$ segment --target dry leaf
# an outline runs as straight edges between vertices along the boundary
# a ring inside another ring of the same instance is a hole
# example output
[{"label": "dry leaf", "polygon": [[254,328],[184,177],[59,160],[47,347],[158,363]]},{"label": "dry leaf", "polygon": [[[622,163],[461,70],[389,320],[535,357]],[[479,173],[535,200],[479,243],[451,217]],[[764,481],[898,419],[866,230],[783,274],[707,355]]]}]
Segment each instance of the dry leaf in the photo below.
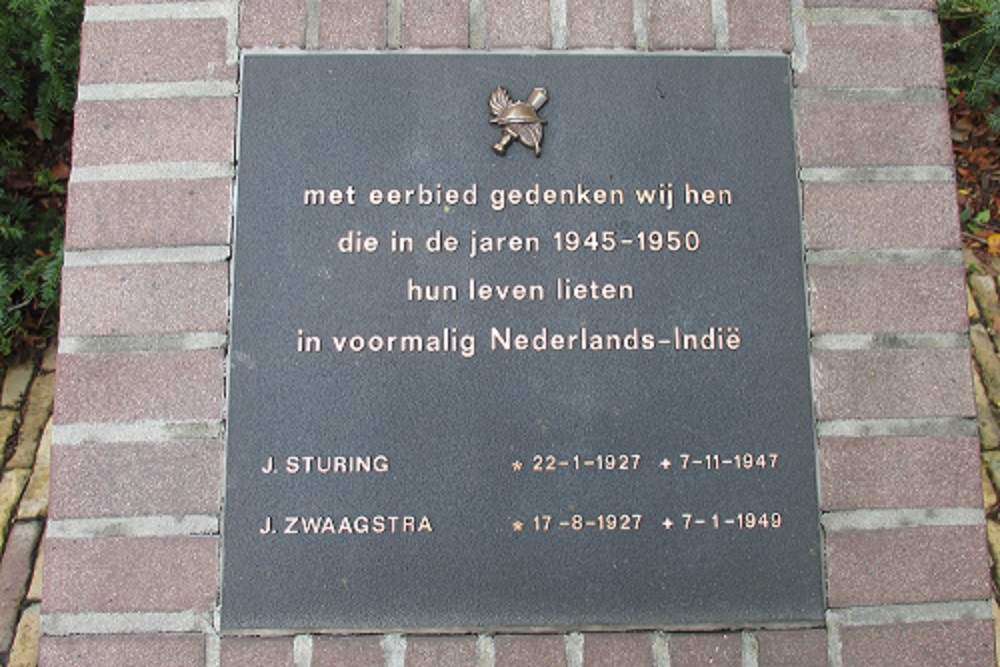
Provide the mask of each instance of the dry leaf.
[{"label": "dry leaf", "polygon": [[995,233],[990,235],[987,239],[987,248],[989,253],[994,256],[1000,256],[1000,234]]}]

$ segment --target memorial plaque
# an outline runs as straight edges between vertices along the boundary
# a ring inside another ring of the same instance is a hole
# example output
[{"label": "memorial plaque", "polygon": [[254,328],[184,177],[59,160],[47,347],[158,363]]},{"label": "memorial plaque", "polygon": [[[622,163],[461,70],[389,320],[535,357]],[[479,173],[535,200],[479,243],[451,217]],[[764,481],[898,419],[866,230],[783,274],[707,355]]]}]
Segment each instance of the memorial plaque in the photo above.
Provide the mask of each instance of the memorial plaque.
[{"label": "memorial plaque", "polygon": [[824,610],[802,249],[788,62],[785,56],[339,53],[246,55],[242,71],[221,618],[224,631],[726,628],[820,624]]}]

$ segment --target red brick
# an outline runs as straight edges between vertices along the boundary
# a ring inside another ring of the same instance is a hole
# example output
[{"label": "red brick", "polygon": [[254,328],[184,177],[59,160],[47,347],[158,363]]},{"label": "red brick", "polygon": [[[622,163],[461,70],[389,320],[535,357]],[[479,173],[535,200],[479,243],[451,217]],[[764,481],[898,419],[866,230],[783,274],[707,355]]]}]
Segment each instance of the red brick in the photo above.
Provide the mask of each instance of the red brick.
[{"label": "red brick", "polygon": [[584,640],[584,664],[588,667],[616,667],[620,666],[639,667],[653,667],[652,636],[648,634],[616,633],[588,633]]},{"label": "red brick", "polygon": [[63,270],[62,314],[59,331],[66,336],[165,334],[183,332],[225,331],[228,323],[228,263],[220,262],[209,264],[148,264],[123,266],[67,267]]},{"label": "red brick", "polygon": [[[155,515],[213,515],[219,512],[223,471],[223,444],[217,440],[186,442],[94,444],[88,445],[54,446],[52,452],[52,473],[50,517],[55,519]],[[166,470],[177,474],[164,474]]]},{"label": "red brick", "polygon": [[13,642],[22,604],[32,576],[32,570],[35,560],[36,548],[41,538],[42,526],[40,522],[30,521],[28,522],[17,522],[12,525],[3,548],[3,555],[0,564],[0,655],[6,655]]},{"label": "red brick", "polygon": [[467,2],[456,2],[452,0],[406,0],[403,11],[402,39],[404,47],[443,48],[451,47],[458,48],[468,47],[469,29],[469,7]]},{"label": "red brick", "polygon": [[438,667],[444,665],[451,667],[475,667],[477,659],[476,636],[446,637],[417,637],[411,636],[406,639],[406,656],[405,661],[406,667]]},{"label": "red brick", "polygon": [[838,87],[885,87],[889,88],[920,87],[940,88],[944,85],[941,43],[938,28],[929,26],[883,25],[813,25],[806,28],[807,68],[796,75],[796,85]]},{"label": "red brick", "polygon": [[57,401],[54,417],[55,423],[132,422],[150,420],[182,420],[221,419],[224,407],[224,362],[221,351],[213,350],[202,351],[85,355],[60,355],[57,382]]},{"label": "red brick", "polygon": [[959,247],[959,228],[953,183],[807,183],[803,190],[803,222],[807,248],[811,249],[834,248],[880,248]]},{"label": "red brick", "polygon": [[83,23],[80,68],[80,76],[82,84],[103,83],[212,80],[235,79],[235,66],[226,63],[227,21],[221,19],[89,22]]},{"label": "red brick", "polygon": [[991,620],[969,621],[879,626],[847,627],[841,630],[842,646],[842,667],[858,667],[919,665],[957,667],[982,667],[996,665],[993,644],[993,624]]},{"label": "red brick", "polygon": [[217,0],[87,0],[87,5],[106,5],[157,4],[165,3],[170,4],[175,3],[192,1],[197,3],[200,2],[214,2]]},{"label": "red brick", "polygon": [[[919,165],[953,165],[947,108],[942,104],[828,102],[799,104],[797,108],[799,124],[801,166],[811,167]],[[892,126],[889,130],[885,121],[892,118]]]},{"label": "red brick", "polygon": [[568,46],[572,48],[599,47],[607,48],[620,47],[630,47],[634,45],[633,13],[631,0],[566,0],[567,16]]},{"label": "red brick", "polygon": [[566,667],[565,637],[558,635],[539,635],[535,636],[521,635],[504,635],[496,637],[494,641],[495,651],[495,667]]},{"label": "red brick", "polygon": [[970,359],[968,350],[930,349],[900,349],[894,350],[841,351],[821,350],[814,352],[814,394],[818,419],[877,419],[975,416],[975,407],[970,389],[972,385]]},{"label": "red brick", "polygon": [[492,48],[506,48],[529,47],[544,49],[550,46],[551,34],[550,3],[546,0],[485,0],[487,45]]},{"label": "red brick", "polygon": [[791,19],[791,4],[786,0],[728,0],[728,24],[729,46],[734,49],[771,49],[790,52],[794,44]]},{"label": "red brick", "polygon": [[715,41],[712,14],[711,0],[649,0],[648,5],[649,18],[648,23],[648,37],[649,47],[654,50],[675,49],[714,49]]},{"label": "red brick", "polygon": [[671,667],[702,667],[709,664],[715,667],[741,667],[742,661],[742,637],[738,634],[714,633],[699,634],[680,634],[672,635],[669,640],[670,662]]},{"label": "red brick", "polygon": [[223,638],[221,645],[221,667],[253,667],[258,665],[262,667],[295,667],[293,641],[289,638],[255,638]]},{"label": "red brick", "polygon": [[239,30],[239,46],[243,48],[260,47],[303,47],[305,43],[306,0],[241,0],[241,10]]},{"label": "red brick", "polygon": [[384,667],[385,663],[384,651],[380,643],[380,637],[374,636],[318,637],[314,639],[312,667]]},{"label": "red brick", "polygon": [[185,181],[105,182],[70,183],[67,215],[66,248],[73,249],[228,244],[231,195],[231,181],[227,179]]},{"label": "red brick", "polygon": [[820,443],[820,471],[823,509],[827,511],[869,508],[979,507],[982,502],[979,474],[979,440],[975,438],[821,438]]},{"label": "red brick", "polygon": [[828,657],[826,632],[822,630],[791,630],[787,631],[763,631],[756,634],[758,645],[758,664],[762,667],[828,667]]},{"label": "red brick", "polygon": [[947,266],[808,266],[811,323],[813,334],[844,333],[963,332],[968,330],[968,318],[963,297],[965,284],[964,268],[960,265]]},{"label": "red brick", "polygon": [[214,609],[215,601],[218,540],[214,537],[65,539],[47,536],[45,542],[45,584],[43,613],[188,611],[192,610],[208,612]]},{"label": "red brick", "polygon": [[39,662],[40,667],[145,667],[205,667],[205,639],[200,635],[162,635],[127,635],[69,636],[65,637],[43,636],[41,640]]},{"label": "red brick", "polygon": [[919,9],[934,10],[936,7],[936,0],[804,0],[804,6],[809,8],[816,7],[844,7],[848,8],[871,7],[882,9]]},{"label": "red brick", "polygon": [[963,600],[987,600],[991,596],[984,526],[944,526],[884,530],[846,531],[826,531],[826,542],[828,585],[828,603],[831,608]]},{"label": "red brick", "polygon": [[74,167],[107,164],[188,161],[232,162],[236,104],[232,98],[144,100],[120,102],[85,102],[77,104],[73,153]]},{"label": "red brick", "polygon": [[387,5],[383,2],[374,3],[367,0],[325,0],[320,7],[321,17],[319,29],[319,43],[321,48],[342,49],[376,49],[385,47],[387,37],[386,33]]}]

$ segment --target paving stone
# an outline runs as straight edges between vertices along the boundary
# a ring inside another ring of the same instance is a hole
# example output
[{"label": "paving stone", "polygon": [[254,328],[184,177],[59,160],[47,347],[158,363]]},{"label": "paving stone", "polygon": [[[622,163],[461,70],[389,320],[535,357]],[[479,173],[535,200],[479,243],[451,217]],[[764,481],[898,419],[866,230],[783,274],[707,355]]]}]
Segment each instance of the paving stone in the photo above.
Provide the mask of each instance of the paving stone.
[{"label": "paving stone", "polygon": [[650,634],[642,633],[587,633],[584,639],[584,664],[588,667],[614,667],[627,665],[631,667],[653,667],[653,638]]},{"label": "paving stone", "polygon": [[154,443],[114,443],[88,444],[56,447],[53,463],[53,478],[56,482],[51,490],[49,515],[53,518],[87,518],[107,516],[180,515],[213,515],[219,512],[224,473],[224,446],[220,440]]},{"label": "paving stone", "polygon": [[219,80],[235,78],[235,67],[227,63],[227,22],[224,18],[179,20],[84,22],[82,30],[82,48],[80,59],[80,80],[82,84],[103,83]]},{"label": "paving stone", "polygon": [[51,429],[45,429],[48,436],[40,439],[31,475],[18,507],[17,520],[45,519],[48,511],[50,469],[51,435]]},{"label": "paving stone", "polygon": [[988,328],[991,334],[995,334],[998,322],[1000,322],[1000,298],[998,300],[996,280],[992,275],[974,274],[967,277],[967,281],[984,321],[984,326]]},{"label": "paving stone", "polygon": [[971,416],[976,414],[974,399],[970,392],[972,377],[970,356],[967,350],[926,350],[901,349],[860,351],[818,350],[813,352],[815,405],[818,419],[888,419]]},{"label": "paving stone", "polygon": [[384,656],[385,652],[380,642],[380,638],[375,636],[346,636],[344,637],[318,637],[314,639],[312,667],[384,667],[386,663]]},{"label": "paving stone", "polygon": [[634,43],[634,33],[632,13],[632,2],[628,0],[566,0],[568,43],[569,48],[601,48],[632,47]]},{"label": "paving stone", "polygon": [[55,385],[55,373],[42,373],[37,376],[32,384],[21,427],[19,431],[16,451],[6,466],[12,468],[29,468],[33,466],[38,445],[51,418]]},{"label": "paving stone", "polygon": [[45,542],[46,580],[43,604],[47,613],[194,611],[208,612],[214,609],[217,588],[218,538],[206,536],[202,537],[69,539],[49,536]]},{"label": "paving stone", "polygon": [[2,397],[0,403],[3,407],[12,408],[19,407],[26,393],[35,372],[33,358],[29,358],[7,369],[3,376],[2,385]]},{"label": "paving stone", "polygon": [[205,652],[205,638],[199,634],[186,634],[180,635],[161,634],[140,636],[136,635],[59,636],[43,636],[40,647],[39,664],[46,667],[204,667],[206,663]]},{"label": "paving stone", "polygon": [[41,630],[40,625],[40,604],[31,604],[23,611],[18,625],[9,660],[6,667],[37,667],[39,658],[39,642]]},{"label": "paving stone", "polygon": [[203,179],[190,181],[90,182],[70,184],[67,208],[66,249],[215,245],[228,244],[232,183],[230,179]]},{"label": "paving stone", "polygon": [[140,335],[214,331],[225,332],[228,320],[229,265],[225,262],[205,264],[154,264],[96,267],[68,267],[63,270],[62,294],[63,314],[60,321],[60,331],[64,336]]},{"label": "paving stone", "polygon": [[56,362],[58,354],[58,338],[53,338],[45,349],[43,353],[40,369],[41,371],[52,372],[55,370]]},{"label": "paving stone", "polygon": [[486,43],[489,48],[515,48],[520,47],[549,48],[551,41],[550,3],[546,0],[485,0],[486,26]]},{"label": "paving stone", "polygon": [[405,663],[406,667],[437,667],[445,664],[451,667],[475,667],[477,658],[476,636],[443,636],[433,637],[411,636],[407,638]]},{"label": "paving stone", "polygon": [[988,402],[986,406],[981,406],[980,411],[984,408],[989,409],[990,405],[1000,405],[1000,360],[991,338],[985,327],[981,324],[974,324],[969,327],[973,353],[977,368],[977,373],[982,383]]},{"label": "paving stone", "polygon": [[245,667],[253,665],[265,665],[269,667],[295,667],[293,639],[287,638],[238,638],[222,638],[221,649],[221,667]]},{"label": "paving stone", "polygon": [[319,44],[321,48],[344,49],[369,49],[384,48],[387,40],[386,27],[387,3],[382,2],[374,3],[367,0],[324,0],[320,9]]},{"label": "paving stone", "polygon": [[987,472],[995,488],[1000,489],[1000,451],[984,451],[981,456]]},{"label": "paving stone", "polygon": [[60,402],[55,407],[54,423],[132,422],[155,419],[176,420],[220,419],[224,410],[224,360],[221,350],[199,350],[198,351],[88,355],[60,355],[59,385]]},{"label": "paving stone", "polygon": [[680,633],[671,636],[669,642],[671,667],[701,667],[705,665],[711,665],[715,667],[742,667],[742,637],[738,634],[727,633],[695,634]]},{"label": "paving stone", "polygon": [[977,526],[932,526],[915,528],[854,531],[828,531],[826,536],[828,603],[832,608],[965,600],[987,600],[990,596],[990,584],[988,574],[983,565],[987,562],[983,527]]},{"label": "paving stone", "polygon": [[17,409],[0,408],[0,445],[6,443],[10,438],[16,434],[19,421],[20,413]]},{"label": "paving stone", "polygon": [[970,321],[975,321],[979,320],[981,316],[980,311],[973,295],[971,288],[966,284],[966,300],[968,317]]},{"label": "paving stone", "polygon": [[41,546],[44,542],[44,530],[40,541],[40,545],[36,552],[35,562],[32,569],[32,578],[26,595],[25,600],[29,602],[41,602],[42,596],[44,550]]},{"label": "paving stone", "polygon": [[[803,226],[806,244],[808,249],[842,248],[868,249],[901,247],[919,248],[960,247],[959,229],[953,183],[806,183],[803,188]],[[891,221],[905,221],[906,233],[900,235],[898,226]]]},{"label": "paving stone", "polygon": [[820,473],[823,510],[829,511],[864,509],[895,509],[949,507],[979,507],[982,491],[977,480],[976,469],[982,467],[979,451],[979,441],[975,438],[827,438],[820,438]]},{"label": "paving stone", "polygon": [[728,0],[728,25],[729,46],[733,49],[764,49],[790,52],[793,46],[791,14],[790,3],[785,0]]},{"label": "paving stone", "polygon": [[1000,423],[990,402],[977,369],[973,376],[977,411],[977,422],[982,450],[993,450],[1000,449]]},{"label": "paving stone", "polygon": [[560,635],[500,635],[495,637],[494,643],[495,651],[495,667],[566,667],[565,638]]},{"label": "paving stone", "polygon": [[712,0],[649,0],[648,38],[650,50],[681,49],[696,49],[705,50],[714,48],[715,40],[712,16]]},{"label": "paving stone", "polygon": [[21,609],[21,605],[29,584],[34,563],[34,555],[42,533],[42,523],[32,522],[16,522],[11,529],[0,563],[0,655],[7,653],[12,645]]},{"label": "paving stone", "polygon": [[790,630],[788,631],[763,631],[756,633],[758,648],[758,664],[762,667],[828,667],[827,638],[825,630]]},{"label": "paving stone", "polygon": [[[943,87],[944,80],[939,29],[935,26],[889,25],[807,25],[804,40],[809,47],[806,69],[795,74],[796,85],[853,88],[866,88]],[[944,133],[942,137],[949,138],[951,133]],[[899,126],[894,126],[894,132],[899,132]]]},{"label": "paving stone", "polygon": [[804,0],[804,6],[812,8],[846,7],[853,8],[870,7],[884,9],[919,9],[932,10],[936,8],[936,0]]},{"label": "paving stone", "polygon": [[464,48],[468,46],[468,26],[469,8],[468,3],[449,0],[406,0],[403,9],[402,39],[404,47],[435,48]]},{"label": "paving stone", "polygon": [[[800,158],[803,167],[842,167],[865,166],[926,165],[953,166],[949,119],[945,103],[877,103],[836,101],[832,102],[799,103],[795,106],[798,119]],[[886,131],[885,118],[893,118],[893,131]]]},{"label": "paving stone", "polygon": [[842,642],[842,667],[913,666],[981,667],[995,664],[993,641],[994,632],[992,620],[964,620],[953,622],[920,623],[879,626],[846,627],[841,630]]},{"label": "paving stone", "polygon": [[988,549],[991,555],[992,571],[992,576],[994,581],[1000,581],[1000,523],[993,519],[989,519],[986,524],[987,532]]},{"label": "paving stone", "polygon": [[304,47],[305,41],[306,2],[302,0],[241,0],[241,13],[239,27],[239,45],[244,48],[259,47]]},{"label": "paving stone", "polygon": [[79,102],[75,108],[73,151],[73,167],[158,162],[195,161],[230,163],[234,160],[234,141],[236,113],[236,100],[229,98],[177,98],[179,99]]},{"label": "paving stone", "polygon": [[30,469],[5,469],[0,477],[0,551],[4,546],[9,525],[17,510],[17,506],[31,473]]},{"label": "paving stone", "polygon": [[958,296],[965,285],[964,268],[956,266],[808,266],[810,322],[814,334],[851,333],[963,332],[969,328],[967,315]]}]

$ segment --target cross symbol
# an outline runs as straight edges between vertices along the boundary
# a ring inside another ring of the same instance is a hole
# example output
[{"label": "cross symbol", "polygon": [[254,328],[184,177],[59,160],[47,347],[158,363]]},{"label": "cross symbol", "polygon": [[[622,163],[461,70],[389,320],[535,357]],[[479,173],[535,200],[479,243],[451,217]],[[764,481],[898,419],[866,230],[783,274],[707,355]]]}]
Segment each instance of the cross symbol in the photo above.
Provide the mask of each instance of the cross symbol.
[{"label": "cross symbol", "polygon": [[674,522],[667,517],[661,525],[663,525],[666,530],[669,530],[675,525]]}]

